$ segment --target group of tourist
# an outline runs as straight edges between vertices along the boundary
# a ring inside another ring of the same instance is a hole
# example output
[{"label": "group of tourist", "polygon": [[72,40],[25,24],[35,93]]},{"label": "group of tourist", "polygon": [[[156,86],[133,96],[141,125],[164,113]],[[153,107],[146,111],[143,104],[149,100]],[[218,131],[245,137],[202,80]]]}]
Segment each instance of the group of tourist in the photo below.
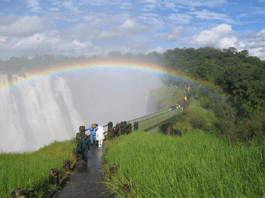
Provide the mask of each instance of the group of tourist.
[{"label": "group of tourist", "polygon": [[93,124],[86,130],[90,130],[90,133],[91,145],[95,144],[94,143],[100,147],[102,147],[103,143],[104,138],[105,139],[104,135],[104,131],[103,126],[98,126],[97,124]]},{"label": "group of tourist", "polygon": [[[91,126],[87,129],[85,129],[85,126],[80,126],[79,130],[81,134],[81,138],[79,142],[77,147],[76,152],[78,155],[82,156],[82,159],[86,161],[84,162],[87,162],[87,155],[90,148],[91,147],[89,146],[94,144],[100,146],[98,147],[102,147],[103,145],[103,140],[105,139],[104,135],[104,131],[103,126],[99,126],[96,124],[91,124]],[[116,126],[114,127],[115,135],[118,135],[119,126],[122,125],[121,134],[127,134],[127,129],[128,125],[126,121],[120,122],[122,123],[117,122]],[[85,133],[88,129],[90,132],[90,142],[89,139],[86,137],[88,137]]]},{"label": "group of tourist", "polygon": [[[104,131],[103,126],[99,126],[96,124],[92,124],[89,128],[85,130],[84,128],[83,128],[79,130],[83,130],[79,132],[82,134],[82,135],[77,147],[76,152],[79,156],[81,156],[83,160],[87,163],[87,155],[90,148],[90,145],[96,144],[97,145],[100,147],[102,147],[103,143],[104,138],[105,139],[104,135]],[[86,130],[91,130],[90,131],[90,143],[88,137],[85,133]]]},{"label": "group of tourist", "polygon": [[118,135],[118,129],[120,125],[124,126],[122,128],[122,134],[125,135],[127,134],[127,129],[128,125],[126,121],[124,121],[120,123],[118,121],[115,127],[114,126],[115,131],[115,135]]}]

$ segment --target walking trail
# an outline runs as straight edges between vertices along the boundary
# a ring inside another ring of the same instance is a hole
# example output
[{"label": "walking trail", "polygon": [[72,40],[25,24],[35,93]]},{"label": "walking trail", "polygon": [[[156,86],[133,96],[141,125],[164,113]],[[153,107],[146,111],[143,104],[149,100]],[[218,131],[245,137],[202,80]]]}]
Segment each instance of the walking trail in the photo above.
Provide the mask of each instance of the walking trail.
[{"label": "walking trail", "polygon": [[105,140],[102,149],[95,145],[91,145],[90,150],[88,153],[88,161],[86,166],[84,160],[80,160],[72,175],[70,176],[70,180],[64,188],[58,193],[57,198],[113,198],[114,195],[103,194],[106,190],[103,183],[101,183],[103,180],[103,173],[102,169],[104,165],[104,161],[105,147],[107,140]]}]

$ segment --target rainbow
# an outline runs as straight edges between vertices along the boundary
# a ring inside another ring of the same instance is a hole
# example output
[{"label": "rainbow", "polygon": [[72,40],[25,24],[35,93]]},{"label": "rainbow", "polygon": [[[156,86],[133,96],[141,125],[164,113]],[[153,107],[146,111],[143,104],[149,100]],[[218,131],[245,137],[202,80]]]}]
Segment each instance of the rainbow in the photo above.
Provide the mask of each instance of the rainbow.
[{"label": "rainbow", "polygon": [[164,66],[148,62],[132,61],[123,61],[106,60],[104,61],[100,61],[80,62],[72,64],[56,65],[47,69],[35,71],[29,74],[24,78],[19,78],[6,83],[0,81],[0,92],[25,82],[37,79],[44,76],[48,76],[63,73],[74,71],[93,70],[98,70],[103,69],[105,70],[110,69],[131,70],[135,70],[151,72],[158,74],[164,74],[175,76],[179,76],[178,72],[167,69]]}]

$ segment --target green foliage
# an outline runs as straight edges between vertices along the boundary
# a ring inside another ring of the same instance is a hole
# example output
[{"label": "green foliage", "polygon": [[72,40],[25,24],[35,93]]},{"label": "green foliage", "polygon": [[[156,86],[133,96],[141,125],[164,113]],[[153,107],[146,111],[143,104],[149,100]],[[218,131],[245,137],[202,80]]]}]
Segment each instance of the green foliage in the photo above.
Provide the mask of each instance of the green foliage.
[{"label": "green foliage", "polygon": [[195,77],[204,80],[210,81],[221,87],[234,98],[236,102],[250,110],[261,109],[265,111],[264,91],[265,81],[265,62],[260,60],[258,57],[249,56],[248,50],[243,50],[238,53],[236,48],[232,47],[223,50],[223,51],[209,47],[204,47],[195,50],[194,48],[176,48],[173,50],[167,50],[163,55],[163,59],[168,67],[175,69],[180,69],[184,72],[186,70]]},{"label": "green foliage", "polygon": [[217,120],[212,110],[207,110],[201,107],[192,106],[186,110],[186,116],[187,116],[192,127],[196,129],[200,129],[204,131],[210,131],[214,129],[214,126]]}]

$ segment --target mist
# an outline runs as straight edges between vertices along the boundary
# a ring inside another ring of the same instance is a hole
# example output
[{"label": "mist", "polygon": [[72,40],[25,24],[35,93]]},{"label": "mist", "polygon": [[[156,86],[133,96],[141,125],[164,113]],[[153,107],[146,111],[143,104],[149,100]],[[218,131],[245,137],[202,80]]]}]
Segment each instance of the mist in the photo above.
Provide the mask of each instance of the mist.
[{"label": "mist", "polygon": [[[68,140],[74,137],[78,131],[79,126],[83,125],[87,128],[93,123],[103,126],[110,121],[114,123],[129,120],[146,115],[148,98],[151,90],[162,86],[162,75],[151,72],[131,69],[111,69],[97,68],[99,69],[77,70],[46,76],[42,76],[34,80],[27,81],[0,92],[0,109],[1,113],[0,118],[0,151],[5,153],[12,152],[31,152],[36,150],[55,141],[61,141]],[[1,71],[0,78],[2,83],[6,83],[21,78],[27,78],[25,73],[7,72]]]}]

